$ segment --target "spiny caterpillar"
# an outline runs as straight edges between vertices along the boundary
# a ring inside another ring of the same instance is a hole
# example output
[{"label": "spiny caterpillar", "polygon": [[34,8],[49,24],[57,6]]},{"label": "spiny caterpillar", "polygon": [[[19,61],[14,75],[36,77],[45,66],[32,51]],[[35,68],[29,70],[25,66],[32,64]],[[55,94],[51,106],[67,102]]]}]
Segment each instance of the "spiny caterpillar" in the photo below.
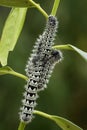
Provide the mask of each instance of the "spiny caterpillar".
[{"label": "spiny caterpillar", "polygon": [[38,97],[38,91],[42,90],[47,87],[46,86],[48,82],[54,67],[56,63],[60,61],[62,58],[62,53],[59,51],[52,48],[52,45],[55,43],[53,42],[57,31],[57,28],[58,22],[55,16],[50,15],[48,18],[45,29],[42,35],[40,35],[39,40],[38,38],[35,44],[34,48],[26,66],[26,74],[29,78],[26,85],[25,86],[24,98],[22,102],[22,107],[19,109],[21,110],[20,114],[20,118],[21,122],[29,123],[32,120],[33,116],[34,107],[36,106],[36,100]]}]

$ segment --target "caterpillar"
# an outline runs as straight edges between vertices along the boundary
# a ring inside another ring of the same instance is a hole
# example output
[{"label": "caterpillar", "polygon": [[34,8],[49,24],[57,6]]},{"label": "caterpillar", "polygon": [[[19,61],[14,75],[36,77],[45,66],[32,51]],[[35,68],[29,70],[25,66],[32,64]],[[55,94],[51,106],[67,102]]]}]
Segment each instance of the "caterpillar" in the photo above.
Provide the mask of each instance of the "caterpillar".
[{"label": "caterpillar", "polygon": [[62,57],[62,53],[59,51],[55,49],[52,49],[52,45],[55,43],[53,42],[57,31],[58,22],[56,18],[56,17],[50,15],[48,18],[45,29],[42,35],[40,35],[35,44],[34,48],[30,57],[27,63],[25,71],[26,71],[26,74],[29,78],[25,86],[25,92],[23,93],[24,99],[22,101],[22,107],[20,109],[20,120],[23,122],[27,123],[31,122],[31,121],[33,117],[33,112],[36,105],[37,105],[36,100],[38,97],[38,91],[44,90],[44,88],[46,88],[48,82],[54,67],[57,62],[61,61]]}]

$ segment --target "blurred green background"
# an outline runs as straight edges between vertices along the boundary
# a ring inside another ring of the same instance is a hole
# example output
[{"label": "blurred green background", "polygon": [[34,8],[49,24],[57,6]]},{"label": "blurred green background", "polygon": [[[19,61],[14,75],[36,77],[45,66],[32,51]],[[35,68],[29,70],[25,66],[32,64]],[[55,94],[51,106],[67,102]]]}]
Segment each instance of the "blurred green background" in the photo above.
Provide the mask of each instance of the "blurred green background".
[{"label": "blurred green background", "polygon": [[[86,130],[87,128],[87,64],[79,55],[74,52],[67,51],[63,51],[64,60],[59,64],[57,64],[55,68],[49,83],[48,88],[44,91],[39,93],[39,98],[37,101],[38,105],[37,105],[36,109],[47,113],[52,114],[58,115],[66,118],[70,120]],[[87,0],[61,0],[59,8],[57,13],[57,17],[59,21],[59,26],[55,43],[58,44],[66,44],[68,43],[76,46],[81,49],[85,51],[87,51]],[[11,129],[17,130],[17,129],[19,122],[18,112],[21,104],[22,94],[24,90],[25,81],[24,80],[17,77],[15,77],[11,75],[2,75],[4,76],[0,76],[0,130],[13,130]],[[10,52],[9,58],[8,61],[8,65],[14,69],[16,71],[20,73],[25,74],[25,70],[24,72],[26,62],[35,42],[37,37],[42,33],[45,25],[45,19],[41,13],[36,9],[30,9],[29,11],[28,9],[26,20],[22,31],[19,39],[15,48],[13,52]],[[54,123],[47,119],[35,115],[35,117],[32,122],[28,126],[27,124],[26,130],[61,130]],[[0,5],[0,35],[1,35],[4,24],[10,10],[10,8],[2,7]],[[54,0],[38,0],[36,1],[42,5],[43,9],[45,9],[48,14],[50,14],[51,10]]]}]

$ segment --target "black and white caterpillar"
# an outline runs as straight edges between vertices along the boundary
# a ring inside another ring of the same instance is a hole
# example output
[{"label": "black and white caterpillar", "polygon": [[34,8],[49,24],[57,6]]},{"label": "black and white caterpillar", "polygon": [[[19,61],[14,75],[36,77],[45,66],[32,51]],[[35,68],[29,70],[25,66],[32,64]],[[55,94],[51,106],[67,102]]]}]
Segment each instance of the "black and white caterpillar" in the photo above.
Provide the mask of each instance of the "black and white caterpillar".
[{"label": "black and white caterpillar", "polygon": [[34,107],[36,106],[36,100],[38,97],[38,91],[43,90],[45,88],[46,88],[48,82],[54,67],[57,62],[61,61],[62,57],[62,53],[60,51],[53,49],[52,48],[53,43],[54,45],[54,40],[57,30],[58,23],[56,17],[50,15],[48,18],[45,29],[42,35],[40,35],[39,40],[38,38],[35,44],[34,48],[26,66],[26,74],[29,78],[26,85],[25,86],[24,98],[22,102],[22,106],[20,110],[21,110],[20,115],[20,120],[23,122],[28,123],[32,120],[33,116]]}]

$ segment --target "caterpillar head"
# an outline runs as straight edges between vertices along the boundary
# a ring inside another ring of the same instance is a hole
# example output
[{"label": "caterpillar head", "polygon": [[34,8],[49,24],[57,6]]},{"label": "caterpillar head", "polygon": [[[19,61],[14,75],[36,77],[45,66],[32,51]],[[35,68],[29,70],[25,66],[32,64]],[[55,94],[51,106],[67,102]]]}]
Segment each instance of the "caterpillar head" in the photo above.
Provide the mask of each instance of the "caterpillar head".
[{"label": "caterpillar head", "polygon": [[49,26],[53,26],[51,27],[57,26],[58,22],[56,17],[51,15],[48,17],[48,20]]}]

